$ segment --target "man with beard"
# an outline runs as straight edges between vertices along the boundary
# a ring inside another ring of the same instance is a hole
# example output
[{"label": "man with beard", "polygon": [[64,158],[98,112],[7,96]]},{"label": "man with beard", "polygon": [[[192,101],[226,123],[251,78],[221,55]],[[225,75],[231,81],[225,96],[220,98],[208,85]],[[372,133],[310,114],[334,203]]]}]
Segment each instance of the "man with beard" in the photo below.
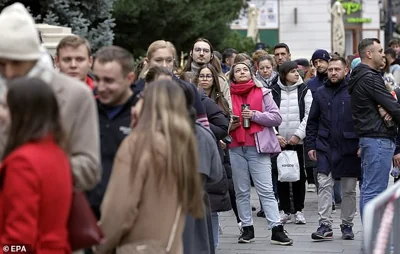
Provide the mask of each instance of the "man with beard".
[{"label": "man with beard", "polygon": [[354,239],[354,234],[352,230],[353,222],[356,210],[356,191],[357,179],[361,174],[361,166],[360,159],[357,154],[359,140],[353,126],[350,95],[347,90],[347,82],[345,78],[348,71],[345,59],[334,55],[329,61],[327,69],[328,78],[327,82],[316,90],[313,97],[313,102],[310,111],[306,131],[306,149],[311,160],[317,161],[318,199],[319,229],[311,235],[312,239],[317,241],[333,239],[332,222],[332,199],[334,180],[340,178],[343,197],[342,201],[341,214],[342,224],[340,225],[342,233],[342,239],[346,240],[350,240]]},{"label": "man with beard", "polygon": [[317,71],[317,76],[309,80],[307,84],[309,88],[313,94],[317,89],[318,88],[324,85],[324,83],[327,79],[327,74],[328,62],[330,58],[329,54],[326,50],[320,49],[314,52],[312,56],[312,62],[315,67]]},{"label": "man with beard", "polygon": [[[400,123],[400,106],[398,102],[386,88],[382,78],[380,69],[383,64],[385,55],[379,40],[375,38],[366,38],[361,41],[358,47],[361,63],[353,69],[349,82],[349,92],[351,95],[351,109],[354,121],[354,127],[360,139],[361,160],[363,167],[363,180],[361,189],[360,204],[361,216],[364,207],[368,202],[377,196],[387,188],[392,161],[395,148],[395,138],[397,134],[397,127]],[[397,166],[399,159],[395,158],[395,163]]]}]

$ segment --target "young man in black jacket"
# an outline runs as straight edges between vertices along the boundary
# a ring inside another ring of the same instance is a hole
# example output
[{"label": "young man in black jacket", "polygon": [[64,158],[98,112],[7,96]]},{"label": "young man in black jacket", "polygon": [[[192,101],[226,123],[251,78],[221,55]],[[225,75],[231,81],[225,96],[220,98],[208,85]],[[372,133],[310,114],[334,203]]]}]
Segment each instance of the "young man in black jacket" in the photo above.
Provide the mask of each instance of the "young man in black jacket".
[{"label": "young man in black jacket", "polygon": [[361,64],[354,68],[351,74],[349,84],[349,92],[351,95],[351,107],[354,123],[355,130],[360,138],[360,149],[363,172],[363,181],[361,191],[360,210],[362,215],[363,209],[366,203],[373,199],[387,188],[389,173],[395,148],[394,141],[397,134],[397,127],[400,123],[400,106],[396,99],[390,93],[386,88],[380,72],[380,68],[383,64],[384,52],[379,40],[374,38],[368,38],[362,40],[358,47],[361,60]]},{"label": "young man in black jacket", "polygon": [[88,192],[88,198],[91,206],[98,219],[100,218],[100,207],[111,173],[115,156],[120,145],[124,138],[130,133],[131,111],[131,106],[133,99],[133,93],[129,86],[134,80],[133,65],[134,61],[132,55],[125,49],[115,46],[101,48],[97,53],[93,69],[94,75],[94,81],[98,90],[98,95],[97,102],[99,119],[100,131],[101,161],[102,162],[103,174],[100,182],[92,191]]}]

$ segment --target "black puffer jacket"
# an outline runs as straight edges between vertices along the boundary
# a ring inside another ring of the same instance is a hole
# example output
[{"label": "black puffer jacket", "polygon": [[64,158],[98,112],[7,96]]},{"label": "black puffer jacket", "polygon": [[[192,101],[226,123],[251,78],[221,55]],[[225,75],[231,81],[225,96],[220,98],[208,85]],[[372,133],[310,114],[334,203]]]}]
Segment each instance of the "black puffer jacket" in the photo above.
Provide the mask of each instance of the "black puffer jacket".
[{"label": "black puffer jacket", "polygon": [[397,101],[386,88],[380,72],[371,68],[367,65],[363,64],[359,64],[352,72],[350,77],[348,89],[351,96],[351,107],[355,130],[359,137],[377,137],[394,139],[397,134],[397,126],[387,128],[378,111],[378,105],[381,105],[392,117],[398,126],[400,123],[400,106]]},{"label": "black puffer jacket", "polygon": [[[221,164],[224,160],[224,155],[219,141],[228,135],[228,130],[229,120],[227,116],[222,112],[217,104],[204,93],[204,91],[200,90],[201,100],[206,111],[208,119],[210,124],[210,128],[217,140],[217,146],[218,146],[221,158]],[[230,199],[228,189],[229,189],[227,172],[225,163],[224,162],[225,169],[223,172],[223,177],[221,181],[217,183],[210,184],[206,184],[206,190],[209,196],[211,207],[211,212],[218,212],[229,211],[231,207]]]}]

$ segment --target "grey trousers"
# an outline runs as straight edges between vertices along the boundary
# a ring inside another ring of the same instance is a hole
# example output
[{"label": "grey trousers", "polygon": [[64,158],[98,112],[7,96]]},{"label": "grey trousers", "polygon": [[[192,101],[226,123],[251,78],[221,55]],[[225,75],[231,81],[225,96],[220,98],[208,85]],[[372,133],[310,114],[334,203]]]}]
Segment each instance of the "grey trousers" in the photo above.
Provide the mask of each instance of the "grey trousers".
[{"label": "grey trousers", "polygon": [[[327,175],[320,173],[319,172],[317,177],[318,183],[318,204],[319,224],[325,224],[331,226],[333,221],[331,216],[332,212],[332,199],[334,180],[331,176],[331,174]],[[356,194],[357,178],[349,177],[342,177],[341,180],[342,197],[341,212],[341,216],[342,224],[350,226],[353,226],[353,220],[355,215],[356,209]]]}]

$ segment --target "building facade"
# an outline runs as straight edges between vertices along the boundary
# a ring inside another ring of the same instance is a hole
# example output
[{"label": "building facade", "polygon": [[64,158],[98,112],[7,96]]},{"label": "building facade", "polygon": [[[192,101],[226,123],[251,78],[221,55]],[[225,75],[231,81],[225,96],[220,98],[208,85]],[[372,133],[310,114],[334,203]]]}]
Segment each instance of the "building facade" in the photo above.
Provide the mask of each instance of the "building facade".
[{"label": "building facade", "polygon": [[[330,51],[332,50],[332,31],[331,26],[332,22],[331,7],[336,0],[250,0],[249,3],[257,6],[259,10],[258,22],[259,26],[259,40],[271,48],[280,41],[288,44],[292,53],[292,59],[303,57],[310,58],[314,51],[321,48]],[[383,33],[380,29],[380,20],[381,7],[378,0],[340,0],[345,11],[344,16],[345,37],[346,55],[352,54],[357,52],[357,46],[361,39],[369,37],[375,37],[383,40]],[[245,12],[242,12],[238,20],[232,23],[231,28],[238,31],[244,35],[247,33],[247,22]]]}]

